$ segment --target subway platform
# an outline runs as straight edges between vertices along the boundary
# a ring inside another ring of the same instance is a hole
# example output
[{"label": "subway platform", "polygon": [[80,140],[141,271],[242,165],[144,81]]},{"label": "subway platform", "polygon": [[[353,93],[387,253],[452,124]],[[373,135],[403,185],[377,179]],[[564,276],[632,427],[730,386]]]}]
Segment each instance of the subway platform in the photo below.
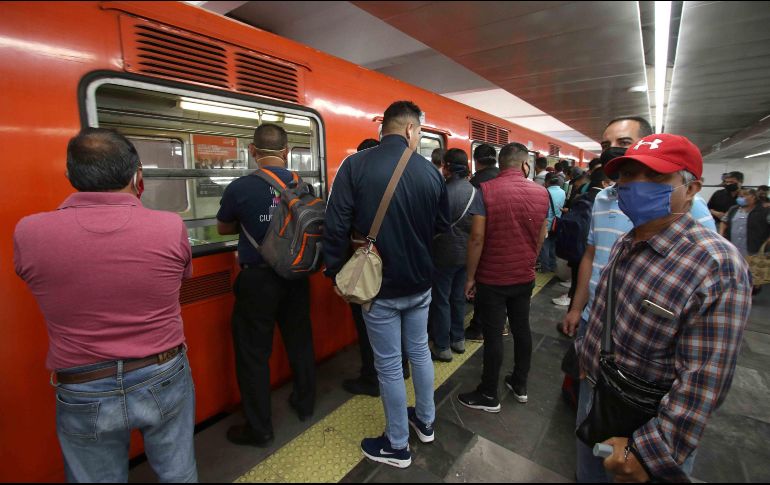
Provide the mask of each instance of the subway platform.
[{"label": "subway platform", "polygon": [[[448,364],[436,363],[436,442],[426,445],[410,437],[413,465],[403,470],[369,461],[362,456],[359,446],[362,437],[379,435],[385,425],[380,398],[350,395],[341,388],[342,379],[354,377],[360,364],[357,346],[350,347],[318,366],[318,403],[312,420],[301,423],[287,405],[291,383],[273,391],[273,418],[276,441],[267,449],[231,445],[225,438],[227,427],[244,422],[240,411],[211,421],[196,433],[196,451],[201,482],[451,482],[571,482],[575,480],[575,413],[561,398],[561,359],[571,340],[559,334],[555,327],[566,307],[555,307],[550,300],[566,292],[550,275],[538,275],[537,294],[533,297],[531,315],[533,338],[532,368],[528,388],[529,403],[519,404],[501,383],[501,413],[491,414],[466,408],[457,402],[456,394],[474,389],[480,378],[483,357],[480,345],[469,344],[465,356]],[[770,289],[766,287],[755,299],[731,390],[722,407],[711,418],[699,448],[693,475],[697,482],[770,482]],[[147,461],[133,460],[130,482],[154,482],[156,478]],[[501,380],[512,364],[512,338],[505,337],[505,357]],[[412,404],[411,379],[406,382]]]}]

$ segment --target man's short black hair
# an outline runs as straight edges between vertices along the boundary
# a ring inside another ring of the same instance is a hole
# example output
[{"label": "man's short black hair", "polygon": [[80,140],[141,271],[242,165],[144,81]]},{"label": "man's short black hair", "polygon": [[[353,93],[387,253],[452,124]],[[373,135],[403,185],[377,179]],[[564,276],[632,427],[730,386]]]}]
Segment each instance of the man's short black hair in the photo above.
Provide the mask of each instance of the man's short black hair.
[{"label": "man's short black hair", "polygon": [[767,185],[761,185],[757,187],[758,192],[759,191],[768,191],[769,189]]},{"label": "man's short black hair", "polygon": [[444,157],[444,150],[441,148],[437,148],[432,151],[431,156],[431,160],[434,166],[438,167],[440,168],[442,164]]},{"label": "man's short black hair", "polygon": [[551,172],[545,175],[545,186],[559,186],[563,184],[563,181],[560,175],[555,172]]},{"label": "man's short black hair", "polygon": [[548,160],[544,157],[537,157],[535,161],[535,168],[540,171],[544,170],[548,165]]},{"label": "man's short black hair", "polygon": [[597,166],[597,165],[601,165],[601,159],[597,157],[598,158],[594,158],[590,161],[588,166],[589,170],[589,171],[593,171]]},{"label": "man's short black hair", "polygon": [[86,128],[69,141],[67,151],[67,171],[70,182],[75,189],[86,192],[102,192],[122,189],[129,185],[140,164],[138,152],[132,143],[124,136],[112,130],[101,128]]},{"label": "man's short black hair", "polygon": [[731,178],[735,178],[737,180],[741,183],[745,182],[744,181],[744,175],[742,172],[738,171],[733,171],[727,174],[727,176]]},{"label": "man's short black hair", "polygon": [[614,123],[621,121],[627,120],[632,121],[636,121],[639,125],[639,137],[642,138],[653,134],[653,129],[649,122],[645,118],[638,116],[623,116],[612,119],[606,126],[605,129]]},{"label": "man's short black hair", "polygon": [[253,143],[258,151],[279,151],[288,147],[288,137],[286,131],[280,126],[272,124],[262,124],[254,130]]},{"label": "man's short black hair", "polygon": [[508,168],[523,164],[529,160],[529,152],[527,147],[520,143],[514,142],[506,145],[501,149],[499,156],[499,163],[501,168]]},{"label": "man's short black hair", "polygon": [[497,153],[494,147],[488,144],[481,144],[474,149],[473,156],[477,166],[482,165],[480,166],[488,167],[493,166],[497,164]]},{"label": "man's short black hair", "polygon": [[461,177],[467,176],[469,172],[468,163],[468,158],[467,154],[464,150],[457,148],[447,150],[443,157],[443,164],[449,172],[454,173]]},{"label": "man's short black hair", "polygon": [[380,142],[378,140],[369,138],[371,139],[366,139],[361,142],[357,147],[357,151],[360,151],[379,146]]},{"label": "man's short black hair", "polygon": [[607,176],[602,167],[599,167],[592,171],[590,177],[590,187],[602,187],[602,181],[610,181],[611,179]]},{"label": "man's short black hair", "polygon": [[389,106],[384,112],[382,125],[383,131],[390,131],[395,129],[410,122],[420,125],[420,119],[422,112],[417,105],[410,101],[396,101]]}]

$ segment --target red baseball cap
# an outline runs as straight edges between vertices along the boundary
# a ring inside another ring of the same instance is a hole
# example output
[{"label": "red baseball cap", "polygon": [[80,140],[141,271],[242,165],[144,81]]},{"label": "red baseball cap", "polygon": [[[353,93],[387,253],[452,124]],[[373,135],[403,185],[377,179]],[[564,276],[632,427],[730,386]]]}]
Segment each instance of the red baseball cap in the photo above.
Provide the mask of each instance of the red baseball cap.
[{"label": "red baseball cap", "polygon": [[702,175],[703,162],[700,150],[691,142],[683,136],[668,134],[653,134],[643,138],[627,149],[624,156],[612,159],[605,165],[604,169],[606,176],[614,176],[622,163],[626,161],[633,160],[643,164],[658,173],[667,174],[682,170],[686,170],[700,179]]}]

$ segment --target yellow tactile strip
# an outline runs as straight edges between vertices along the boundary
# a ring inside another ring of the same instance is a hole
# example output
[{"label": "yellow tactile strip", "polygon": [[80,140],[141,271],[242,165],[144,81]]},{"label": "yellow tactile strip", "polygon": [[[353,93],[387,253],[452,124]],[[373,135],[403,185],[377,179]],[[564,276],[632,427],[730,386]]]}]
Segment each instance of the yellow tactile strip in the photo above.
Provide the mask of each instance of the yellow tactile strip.
[{"label": "yellow tactile strip", "polygon": [[[334,411],[286,445],[278,450],[236,481],[240,483],[275,482],[324,482],[331,483],[338,482],[363,459],[359,443],[365,437],[379,436],[385,427],[384,413],[380,398],[365,396],[354,396]],[[479,343],[467,341],[466,352],[461,355],[455,355],[451,363],[434,362],[435,376],[434,388],[436,389],[447,380],[450,376],[483,345]],[[553,278],[553,273],[539,274],[538,272],[533,297]],[[413,406],[415,401],[412,379],[406,381],[408,403]],[[469,322],[471,315],[467,316],[465,324]]]}]

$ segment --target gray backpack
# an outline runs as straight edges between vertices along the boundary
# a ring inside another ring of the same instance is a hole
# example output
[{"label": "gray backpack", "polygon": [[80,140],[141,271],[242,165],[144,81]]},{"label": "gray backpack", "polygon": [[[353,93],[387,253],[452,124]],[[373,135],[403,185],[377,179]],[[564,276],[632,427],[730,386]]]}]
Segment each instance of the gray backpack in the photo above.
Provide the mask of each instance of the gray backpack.
[{"label": "gray backpack", "polygon": [[241,230],[255,248],[259,251],[266,262],[280,277],[290,280],[306,277],[320,269],[322,250],[321,246],[322,230],[326,206],[325,202],[313,194],[312,187],[301,179],[296,173],[292,172],[293,180],[288,185],[270,171],[261,169],[253,174],[264,180],[280,193],[280,202],[274,212],[266,234],[261,245],[241,225]]}]

